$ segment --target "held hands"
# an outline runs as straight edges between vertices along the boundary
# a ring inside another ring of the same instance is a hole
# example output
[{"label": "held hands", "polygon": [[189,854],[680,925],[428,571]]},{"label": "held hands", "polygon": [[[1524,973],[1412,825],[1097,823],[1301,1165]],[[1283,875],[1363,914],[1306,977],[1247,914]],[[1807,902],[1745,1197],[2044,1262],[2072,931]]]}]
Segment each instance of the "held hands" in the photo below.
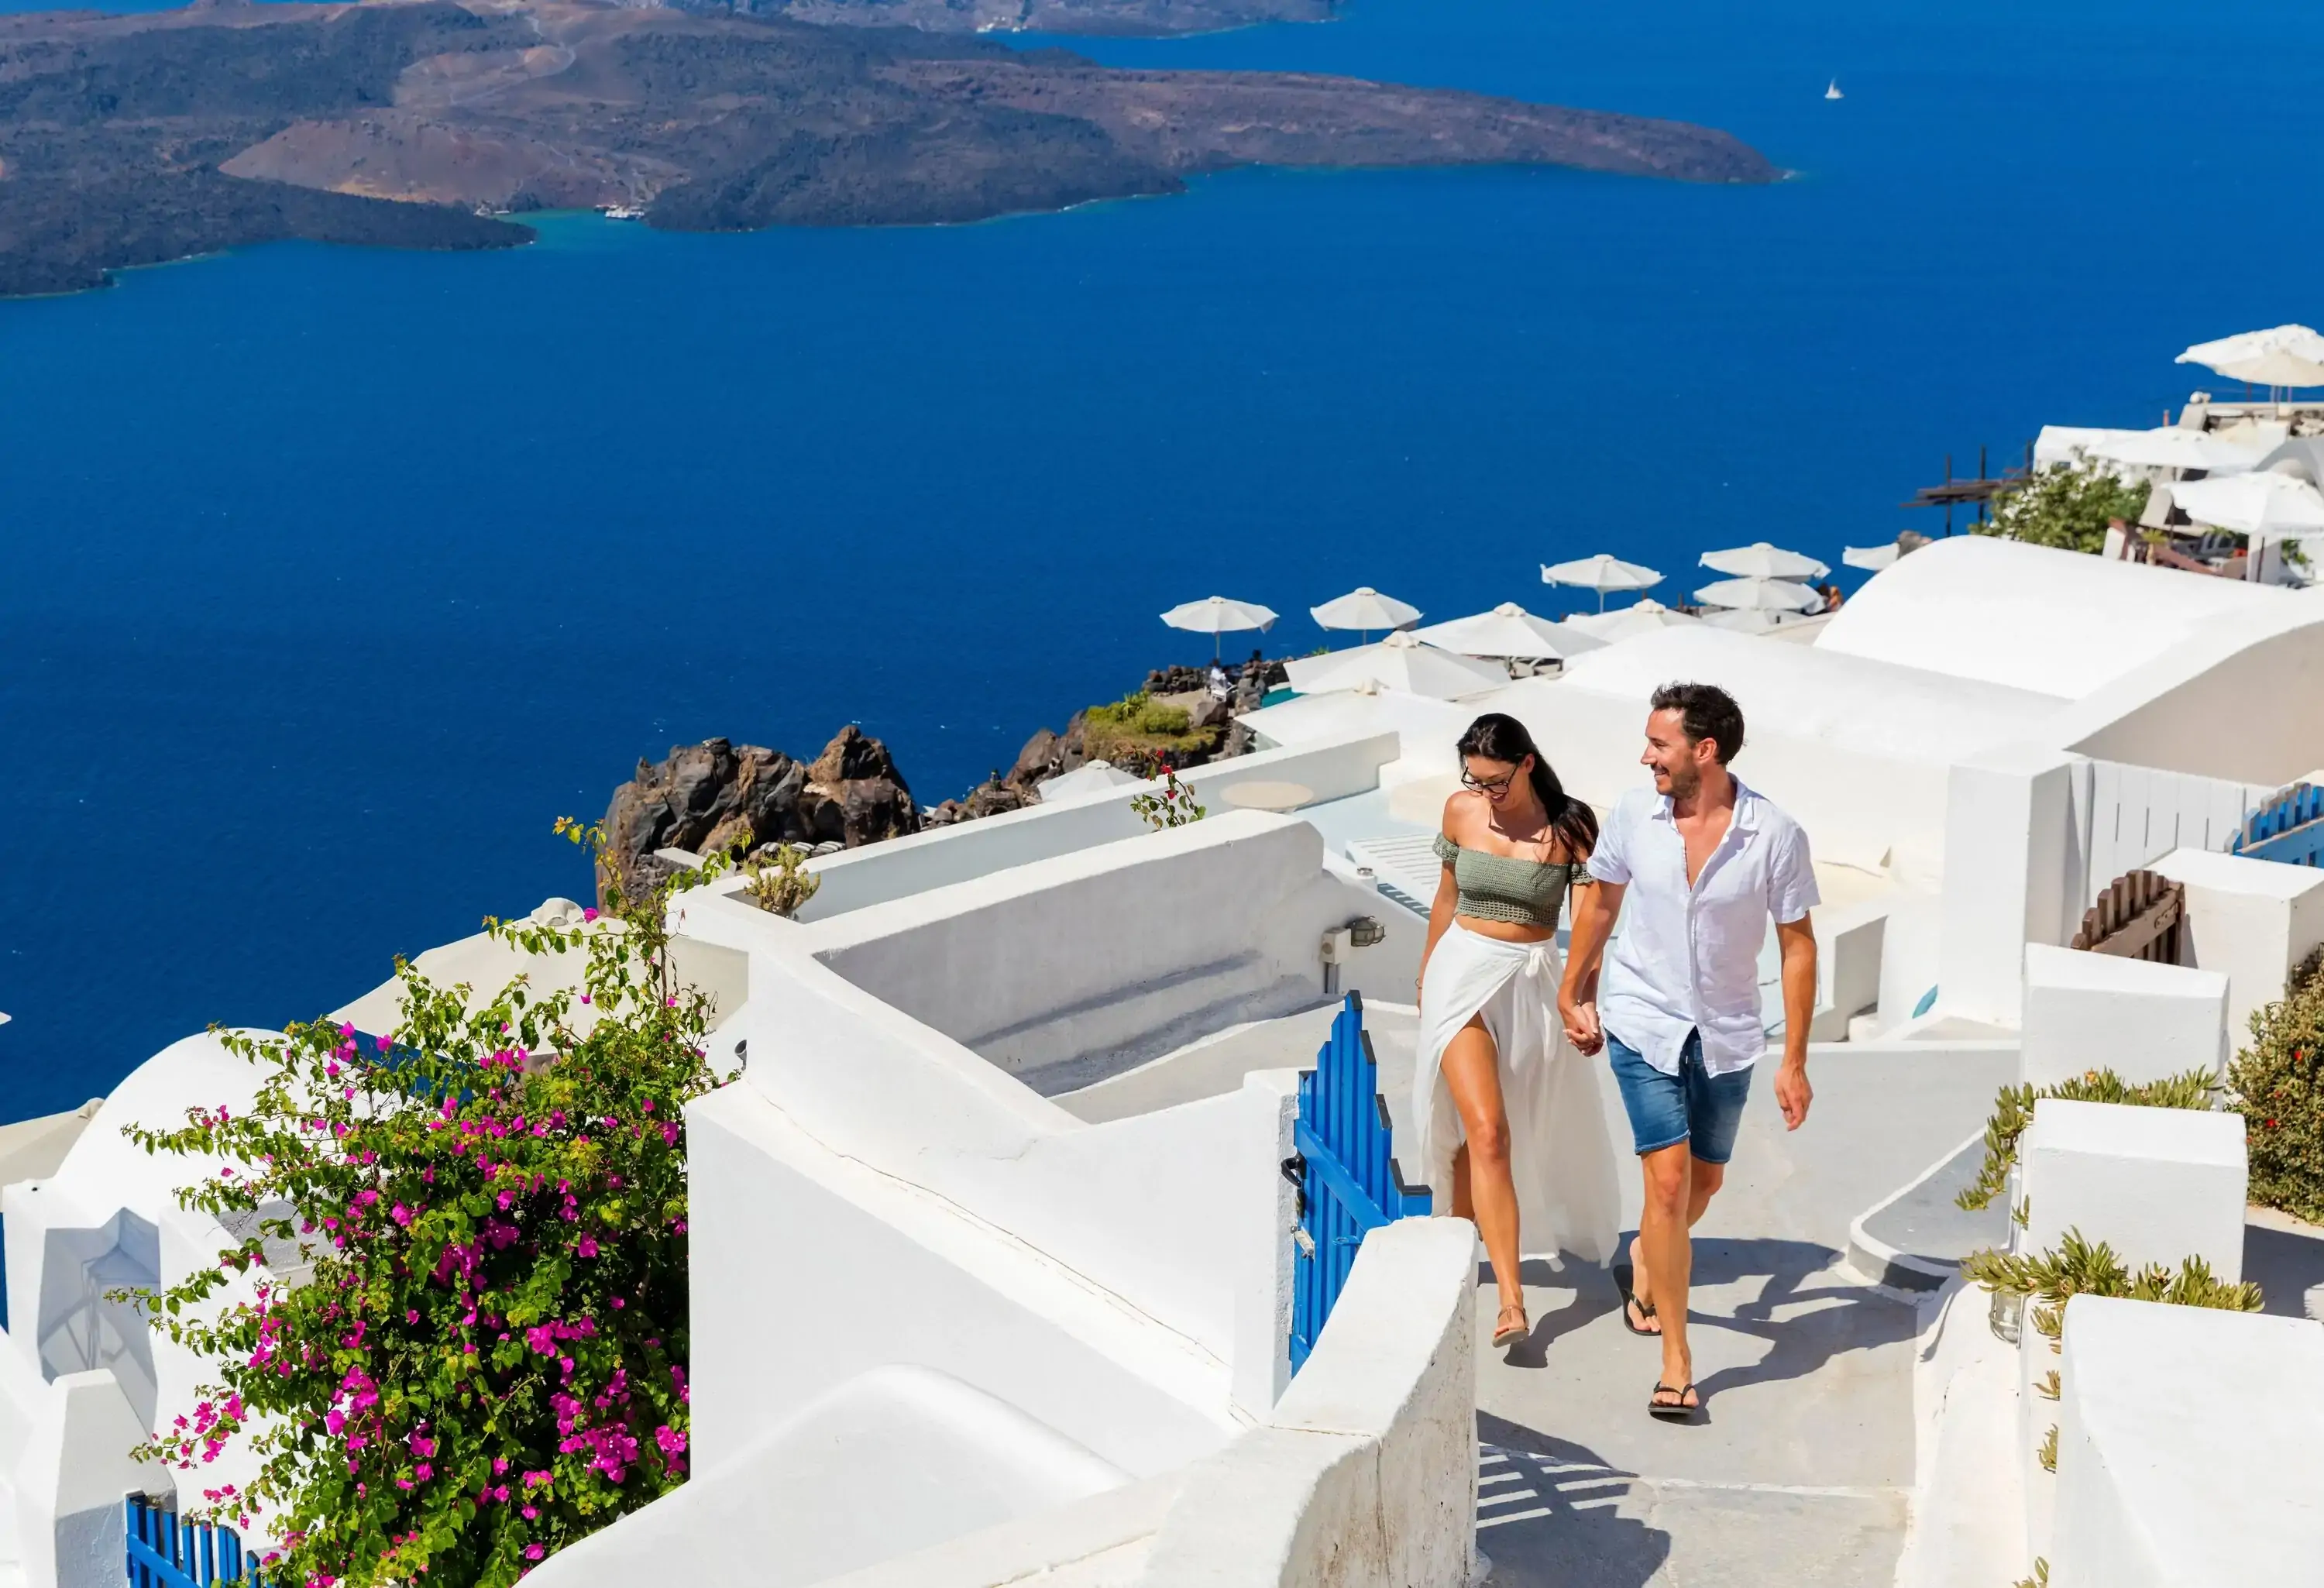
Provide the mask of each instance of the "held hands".
[{"label": "held hands", "polygon": [[1788,1130],[1795,1131],[1803,1123],[1808,1115],[1812,1096],[1812,1089],[1808,1078],[1804,1060],[1794,1060],[1787,1057],[1778,1069],[1775,1082],[1775,1094]]},{"label": "held hands", "polygon": [[1567,1039],[1579,1052],[1585,1056],[1594,1056],[1603,1046],[1603,1035],[1595,1002],[1581,1002],[1562,994],[1559,1001],[1560,1012]]}]

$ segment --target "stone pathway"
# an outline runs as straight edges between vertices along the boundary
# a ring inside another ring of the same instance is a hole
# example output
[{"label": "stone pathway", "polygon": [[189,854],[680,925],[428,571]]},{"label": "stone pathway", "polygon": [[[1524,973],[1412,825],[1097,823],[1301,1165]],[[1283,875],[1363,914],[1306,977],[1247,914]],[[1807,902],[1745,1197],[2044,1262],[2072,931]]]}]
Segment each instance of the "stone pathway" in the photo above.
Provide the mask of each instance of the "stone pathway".
[{"label": "stone pathway", "polygon": [[[1649,1419],[1644,1407],[1659,1366],[1658,1348],[1624,1328],[1612,1278],[1592,1268],[1528,1263],[1526,1277],[1535,1334],[1506,1353],[1487,1347],[1493,1310],[1480,1307],[1480,1546],[1492,1557],[1497,1588],[1646,1587],[1886,1588],[1903,1541],[1914,1462],[1911,1371],[1919,1316],[1912,1302],[1868,1286],[1841,1262],[1849,1221],[1945,1155],[1983,1120],[2011,1057],[1935,1051],[1923,1056],[1820,1054],[1812,1069],[1818,1097],[1807,1128],[1785,1133],[1766,1086],[1757,1087],[1726,1188],[1698,1230],[1692,1333],[1706,1413],[1692,1426]],[[1618,1147],[1628,1144],[1609,1081],[1604,1099]],[[1634,1224],[1637,1189],[1625,1195]]]}]

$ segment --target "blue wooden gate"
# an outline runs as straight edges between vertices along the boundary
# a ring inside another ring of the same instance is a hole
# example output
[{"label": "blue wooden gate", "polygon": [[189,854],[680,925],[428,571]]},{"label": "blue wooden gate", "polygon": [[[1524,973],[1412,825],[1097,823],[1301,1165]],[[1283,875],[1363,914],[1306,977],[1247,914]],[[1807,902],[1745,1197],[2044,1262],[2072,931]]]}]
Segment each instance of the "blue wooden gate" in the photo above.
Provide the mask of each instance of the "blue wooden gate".
[{"label": "blue wooden gate", "polygon": [[238,1536],[232,1529],[213,1524],[189,1521],[139,1495],[131,1495],[125,1501],[126,1570],[129,1588],[209,1588],[209,1584],[256,1580],[254,1557],[246,1555]]},{"label": "blue wooden gate", "polygon": [[1295,1374],[1310,1354],[1349,1276],[1364,1235],[1393,1220],[1430,1212],[1429,1192],[1406,1188],[1393,1157],[1389,1116],[1378,1091],[1377,1066],[1363,1026],[1360,997],[1348,993],[1314,1068],[1301,1075],[1295,1139],[1298,1158],[1286,1169],[1295,1171],[1302,1191],[1300,1221],[1295,1234],[1295,1286],[1289,1363]]},{"label": "blue wooden gate", "polygon": [[2231,844],[2231,853],[2248,857],[2310,866],[2324,865],[2324,789],[2302,782],[2287,789],[2247,817],[2242,829]]}]

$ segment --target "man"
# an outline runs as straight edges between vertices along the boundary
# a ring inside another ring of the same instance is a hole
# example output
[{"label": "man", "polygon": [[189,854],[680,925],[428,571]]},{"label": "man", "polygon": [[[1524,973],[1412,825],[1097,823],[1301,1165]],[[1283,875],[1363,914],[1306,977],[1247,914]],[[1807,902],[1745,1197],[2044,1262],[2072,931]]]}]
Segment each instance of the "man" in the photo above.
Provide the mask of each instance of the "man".
[{"label": "man", "polygon": [[[1588,863],[1593,885],[1579,891],[1559,1005],[1569,1039],[1586,1055],[1605,1046],[1626,1105],[1645,1179],[1645,1202],[1623,1312],[1632,1333],[1660,1335],[1664,1368],[1648,1402],[1651,1415],[1683,1422],[1701,1406],[1686,1334],[1692,1228],[1721,1185],[1757,1062],[1766,1048],[1756,965],[1772,917],[1783,963],[1784,1056],[1773,1085],[1787,1129],[1803,1123],[1812,1097],[1805,1066],[1816,983],[1816,947],[1808,912],[1820,901],[1805,835],[1794,820],[1733,776],[1727,766],[1744,743],[1743,716],[1732,698],[1715,686],[1675,683],[1653,695],[1642,763],[1651,770],[1655,791],[1637,790],[1618,801]],[[1627,899],[1629,909],[1593,1002],[1600,959]]]}]

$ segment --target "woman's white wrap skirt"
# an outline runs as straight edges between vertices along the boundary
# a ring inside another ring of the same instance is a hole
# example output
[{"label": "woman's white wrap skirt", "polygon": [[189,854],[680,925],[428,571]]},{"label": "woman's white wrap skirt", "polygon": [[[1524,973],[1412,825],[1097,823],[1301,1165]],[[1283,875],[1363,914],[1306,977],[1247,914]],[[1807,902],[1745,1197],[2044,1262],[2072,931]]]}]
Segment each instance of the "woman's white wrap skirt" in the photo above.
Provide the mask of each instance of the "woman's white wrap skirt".
[{"label": "woman's white wrap skirt", "polygon": [[1600,1264],[1611,1260],[1618,1236],[1619,1209],[1616,1161],[1594,1068],[1566,1039],[1555,1005],[1563,964],[1554,941],[1509,943],[1467,930],[1455,921],[1439,940],[1425,966],[1421,993],[1414,1113],[1423,1170],[1437,1213],[1452,1212],[1452,1158],[1464,1140],[1463,1126],[1441,1069],[1451,1040],[1473,1018],[1479,1018],[1497,1048],[1500,1085],[1509,1128],[1511,1170],[1519,1209],[1521,1251],[1551,1257],[1563,1251]]}]

